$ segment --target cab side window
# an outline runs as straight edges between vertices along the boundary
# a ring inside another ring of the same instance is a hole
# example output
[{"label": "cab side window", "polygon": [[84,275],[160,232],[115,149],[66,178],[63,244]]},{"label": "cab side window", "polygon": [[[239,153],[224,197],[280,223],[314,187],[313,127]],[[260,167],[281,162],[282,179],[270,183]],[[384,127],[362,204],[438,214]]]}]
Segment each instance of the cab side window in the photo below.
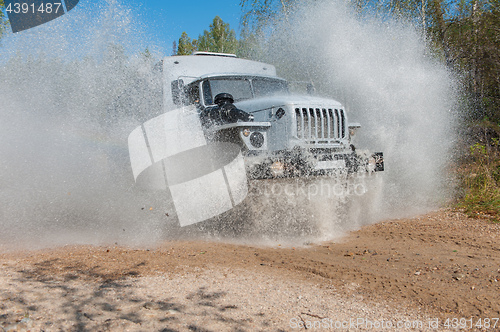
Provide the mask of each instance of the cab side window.
[{"label": "cab side window", "polygon": [[200,96],[199,87],[196,83],[196,85],[192,85],[187,88],[186,90],[187,104],[190,105],[195,104],[199,104],[200,102]]},{"label": "cab side window", "polygon": [[205,106],[213,105],[212,94],[210,84],[208,80],[204,80],[202,85],[204,102]]}]

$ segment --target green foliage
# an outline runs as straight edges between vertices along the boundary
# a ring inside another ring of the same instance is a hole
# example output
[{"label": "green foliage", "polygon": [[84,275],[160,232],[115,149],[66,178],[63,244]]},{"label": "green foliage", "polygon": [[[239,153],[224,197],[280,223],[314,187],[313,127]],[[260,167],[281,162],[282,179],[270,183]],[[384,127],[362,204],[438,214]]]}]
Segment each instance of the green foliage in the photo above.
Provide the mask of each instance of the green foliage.
[{"label": "green foliage", "polygon": [[491,138],[491,145],[479,143],[473,144],[470,148],[470,152],[471,162],[466,164],[458,171],[461,178],[464,194],[457,207],[464,209],[466,213],[472,216],[489,216],[496,222],[500,222],[500,163],[499,142],[499,138]]},{"label": "green foliage", "polygon": [[226,53],[237,53],[241,45],[246,43],[240,43],[236,38],[235,30],[231,29],[228,23],[224,23],[222,19],[217,15],[213,20],[212,24],[210,24],[209,30],[204,30],[203,34],[200,35],[197,40],[189,37],[186,32],[183,32],[178,42],[176,55],[189,55],[196,51],[202,51]]},{"label": "green foliage", "polygon": [[177,55],[189,55],[193,53],[196,49],[196,40],[190,40],[192,39],[188,36],[186,32],[183,32],[180,37],[178,42],[177,51]]},{"label": "green foliage", "polygon": [[464,78],[464,85],[471,109],[470,118],[475,119],[480,119],[486,116],[493,122],[500,123],[500,80],[498,74],[500,70],[500,25],[500,10],[499,1],[484,2],[479,0],[468,5],[466,3],[460,8],[460,12],[457,18],[449,22],[445,37],[449,46],[449,56],[455,67],[465,73]]},{"label": "green foliage", "polygon": [[197,47],[198,51],[220,52],[223,53],[236,53],[238,46],[238,42],[235,36],[235,33],[233,29],[231,29],[228,23],[224,23],[222,19],[217,15],[213,20],[213,22],[210,26],[209,31],[205,30],[203,34],[198,37]]},{"label": "green foliage", "polygon": [[141,56],[144,58],[151,58],[152,56],[151,51],[150,53],[149,48],[147,48],[142,52],[140,52]]},{"label": "green foliage", "polygon": [[246,28],[240,33],[240,38],[238,42],[238,48],[236,52],[236,55],[241,58],[252,59],[257,60],[262,59],[262,53],[261,44],[258,35],[250,32]]},{"label": "green foliage", "polygon": [[475,120],[488,116],[492,121],[500,123],[500,80],[498,74],[500,70],[500,0],[406,0],[402,1],[382,0],[378,8],[409,20],[421,27],[434,49],[453,70],[460,72],[463,78],[464,90],[467,96],[469,112],[468,117]]},{"label": "green foliage", "polygon": [[287,20],[289,15],[301,2],[297,0],[265,0],[261,1],[255,0],[241,0],[240,4],[244,10],[244,14],[242,18],[242,23],[243,27],[259,34],[268,26],[276,21]]},{"label": "green foliage", "polygon": [[6,17],[4,11],[5,7],[4,2],[4,0],[0,0],[0,38],[1,38],[5,31],[8,25],[8,20],[6,20]]}]

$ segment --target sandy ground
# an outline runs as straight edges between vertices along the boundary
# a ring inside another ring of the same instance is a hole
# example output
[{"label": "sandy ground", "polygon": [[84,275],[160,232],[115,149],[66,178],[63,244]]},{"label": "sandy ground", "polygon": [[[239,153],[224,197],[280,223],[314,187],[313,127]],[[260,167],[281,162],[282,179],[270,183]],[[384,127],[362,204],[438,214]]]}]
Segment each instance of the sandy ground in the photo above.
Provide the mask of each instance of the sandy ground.
[{"label": "sandy ground", "polygon": [[352,232],[342,240],[299,248],[259,247],[209,242],[168,242],[154,248],[98,247],[87,246],[67,247],[38,251],[5,253],[0,255],[0,326],[6,331],[281,331],[308,330],[377,330],[438,331],[449,329],[500,331],[500,253],[499,224],[490,223],[487,219],[471,219],[458,212],[444,210],[415,218],[387,221]]}]

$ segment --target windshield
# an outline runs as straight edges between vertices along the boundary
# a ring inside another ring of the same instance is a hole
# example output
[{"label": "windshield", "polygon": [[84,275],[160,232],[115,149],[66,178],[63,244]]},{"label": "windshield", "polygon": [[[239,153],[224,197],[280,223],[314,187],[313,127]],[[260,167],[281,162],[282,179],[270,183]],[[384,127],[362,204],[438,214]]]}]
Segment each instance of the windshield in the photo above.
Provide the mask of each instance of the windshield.
[{"label": "windshield", "polygon": [[258,78],[252,80],[254,91],[255,97],[260,97],[273,95],[286,94],[288,93],[288,86],[286,81],[280,80],[266,79]]},{"label": "windshield", "polygon": [[248,99],[281,94],[288,94],[288,89],[287,82],[279,79],[252,77],[254,78],[238,77],[213,78],[203,81],[203,93],[205,104],[209,105],[213,104],[213,98],[220,93],[227,93],[231,94],[236,102]]}]

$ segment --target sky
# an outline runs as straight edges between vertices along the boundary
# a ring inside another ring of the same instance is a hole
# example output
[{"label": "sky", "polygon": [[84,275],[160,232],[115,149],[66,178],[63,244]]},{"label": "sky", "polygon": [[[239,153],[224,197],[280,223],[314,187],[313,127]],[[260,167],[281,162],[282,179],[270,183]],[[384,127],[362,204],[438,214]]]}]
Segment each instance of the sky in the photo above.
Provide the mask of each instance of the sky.
[{"label": "sky", "polygon": [[[152,46],[166,55],[171,55],[173,48],[173,42],[178,40],[184,30],[190,38],[195,39],[206,30],[208,30],[215,16],[220,16],[224,22],[229,23],[231,28],[235,31],[237,36],[239,36],[240,28],[240,19],[243,13],[239,0],[132,0],[118,0],[118,2],[124,5],[128,8],[132,9],[135,18],[139,20],[143,27],[141,30],[148,36],[148,41],[144,40],[144,47],[148,47]],[[107,0],[80,0],[73,13],[75,13],[80,10],[85,10],[94,4],[103,3]],[[57,19],[46,24],[56,24]],[[35,27],[32,32],[37,31],[40,27]],[[145,45],[152,41],[155,45]],[[28,32],[20,32],[22,35]]]},{"label": "sky", "polygon": [[[137,10],[150,33],[155,35],[157,40],[166,44],[166,50],[171,53],[173,40],[177,41],[184,30],[192,39],[196,39],[204,30],[208,30],[211,23],[216,15],[220,16],[224,22],[229,23],[231,28],[239,35],[239,27],[242,10],[240,4],[240,0],[179,0],[172,1],[168,0],[130,0],[129,3],[134,6]],[[90,0],[79,0],[82,1],[92,1]]]}]

